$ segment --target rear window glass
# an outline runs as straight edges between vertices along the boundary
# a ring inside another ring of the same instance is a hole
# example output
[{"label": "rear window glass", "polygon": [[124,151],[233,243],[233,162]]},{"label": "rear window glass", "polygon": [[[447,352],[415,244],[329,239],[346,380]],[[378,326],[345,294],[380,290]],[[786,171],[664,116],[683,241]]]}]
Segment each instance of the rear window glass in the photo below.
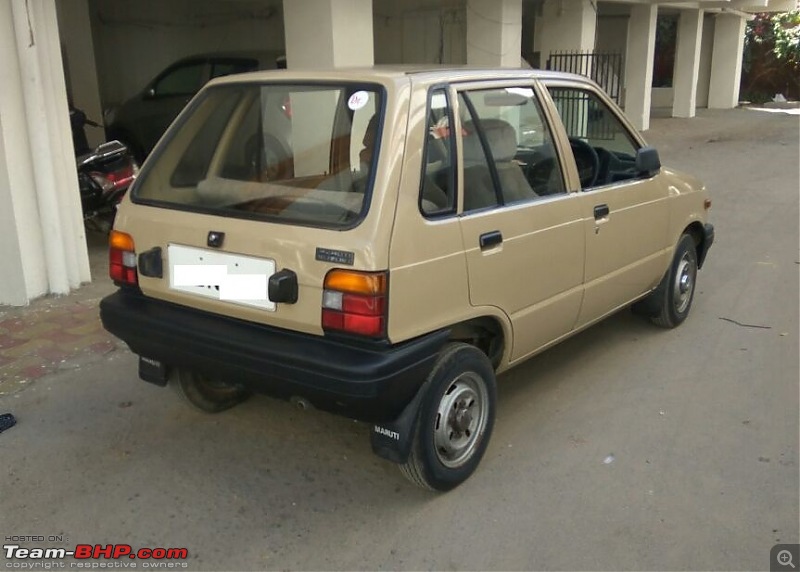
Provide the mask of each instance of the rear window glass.
[{"label": "rear window glass", "polygon": [[211,88],[203,94],[180,124],[171,129],[164,145],[160,145],[136,186],[133,197],[134,201],[230,216],[333,227],[350,226],[360,219],[368,204],[377,156],[377,146],[383,102],[382,89],[373,85],[340,85],[236,84]]}]

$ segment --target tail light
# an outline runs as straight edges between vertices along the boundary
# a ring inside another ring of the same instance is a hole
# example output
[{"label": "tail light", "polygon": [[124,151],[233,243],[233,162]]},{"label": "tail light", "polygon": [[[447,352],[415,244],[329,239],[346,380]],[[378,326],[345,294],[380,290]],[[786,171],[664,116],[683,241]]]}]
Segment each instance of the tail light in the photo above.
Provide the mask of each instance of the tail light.
[{"label": "tail light", "polygon": [[338,331],[372,337],[381,337],[385,335],[386,329],[388,272],[362,272],[334,269],[325,276],[322,304],[322,328],[327,331]]},{"label": "tail light", "polygon": [[112,280],[118,284],[136,285],[138,283],[135,248],[133,239],[129,234],[118,231],[112,230],[109,236],[109,273]]}]

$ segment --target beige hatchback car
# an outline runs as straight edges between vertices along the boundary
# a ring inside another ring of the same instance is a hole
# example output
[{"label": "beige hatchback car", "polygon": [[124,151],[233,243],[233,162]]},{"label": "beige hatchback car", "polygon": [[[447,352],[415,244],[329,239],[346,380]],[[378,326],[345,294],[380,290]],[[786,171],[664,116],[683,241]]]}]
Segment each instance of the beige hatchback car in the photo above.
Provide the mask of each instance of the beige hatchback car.
[{"label": "beige hatchback car", "polygon": [[[210,413],[223,410],[259,391],[371,423],[373,452],[399,465],[413,483],[435,490],[450,490],[472,475],[487,448],[496,415],[496,375],[629,305],[661,326],[676,327],[690,313],[697,273],[715,236],[706,216],[711,203],[701,182],[660,166],[659,158],[597,85],[580,76],[525,70],[375,68],[356,70],[258,72],[213,80],[193,99],[158,144],[120,208],[110,239],[110,275],[120,288],[101,302],[102,324],[138,354],[140,378],[164,386],[170,381],[190,403]],[[286,151],[277,155],[268,143],[278,137]]]}]

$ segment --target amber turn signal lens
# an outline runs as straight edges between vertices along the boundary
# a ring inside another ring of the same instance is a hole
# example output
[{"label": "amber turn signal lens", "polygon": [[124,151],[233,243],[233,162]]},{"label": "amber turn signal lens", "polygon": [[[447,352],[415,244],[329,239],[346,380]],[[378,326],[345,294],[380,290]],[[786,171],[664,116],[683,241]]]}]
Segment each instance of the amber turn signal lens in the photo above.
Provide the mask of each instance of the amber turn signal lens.
[{"label": "amber turn signal lens", "polygon": [[128,234],[120,231],[112,230],[109,235],[109,244],[110,248],[125,251],[135,251],[133,238]]},{"label": "amber turn signal lens", "polygon": [[712,203],[711,199],[705,199],[704,204],[704,209],[707,210],[711,208]]},{"label": "amber turn signal lens", "polygon": [[329,271],[325,278],[324,289],[329,290],[366,295],[380,295],[386,292],[386,272],[378,272],[370,273],[336,269]]}]

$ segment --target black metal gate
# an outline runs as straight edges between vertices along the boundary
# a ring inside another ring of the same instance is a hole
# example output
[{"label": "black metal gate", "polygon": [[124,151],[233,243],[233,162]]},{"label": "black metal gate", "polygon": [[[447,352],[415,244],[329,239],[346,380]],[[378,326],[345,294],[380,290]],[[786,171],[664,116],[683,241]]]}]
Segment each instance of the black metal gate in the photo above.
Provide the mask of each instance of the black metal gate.
[{"label": "black metal gate", "polygon": [[624,68],[623,67],[623,55],[619,53],[612,53],[588,51],[558,51],[550,53],[547,62],[546,69],[551,70],[575,73],[587,76],[600,85],[616,103],[620,104]]}]

